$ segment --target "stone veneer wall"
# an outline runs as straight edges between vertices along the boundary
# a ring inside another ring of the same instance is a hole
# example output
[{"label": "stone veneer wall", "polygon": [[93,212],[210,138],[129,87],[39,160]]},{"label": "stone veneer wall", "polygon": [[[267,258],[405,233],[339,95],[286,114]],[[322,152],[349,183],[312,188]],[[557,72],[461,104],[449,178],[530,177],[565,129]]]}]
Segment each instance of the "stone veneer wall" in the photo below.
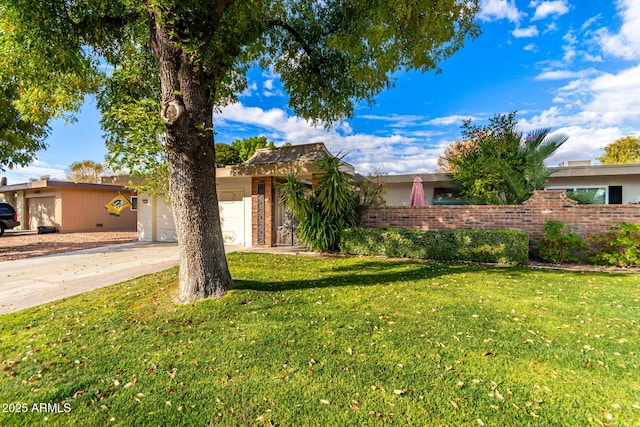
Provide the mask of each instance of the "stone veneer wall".
[{"label": "stone veneer wall", "polygon": [[370,208],[363,213],[361,219],[361,227],[389,227],[419,229],[436,231],[460,228],[487,229],[513,229],[527,232],[533,242],[543,236],[542,230],[546,222],[550,220],[560,221],[573,227],[575,231],[583,235],[604,233],[611,226],[621,222],[640,223],[640,205],[580,205],[567,197],[564,190],[543,190],[534,192],[531,198],[520,205],[433,206],[415,207],[401,207],[383,206]]}]

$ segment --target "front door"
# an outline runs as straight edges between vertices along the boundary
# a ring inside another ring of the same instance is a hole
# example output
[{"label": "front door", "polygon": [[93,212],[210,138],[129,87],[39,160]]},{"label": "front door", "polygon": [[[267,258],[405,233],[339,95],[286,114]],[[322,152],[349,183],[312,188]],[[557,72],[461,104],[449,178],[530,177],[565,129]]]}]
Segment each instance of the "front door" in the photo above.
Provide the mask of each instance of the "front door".
[{"label": "front door", "polygon": [[299,221],[295,217],[292,212],[287,209],[283,202],[282,203],[279,189],[276,189],[275,205],[276,203],[275,216],[276,240],[276,246],[300,246],[300,242],[295,234],[296,229]]}]

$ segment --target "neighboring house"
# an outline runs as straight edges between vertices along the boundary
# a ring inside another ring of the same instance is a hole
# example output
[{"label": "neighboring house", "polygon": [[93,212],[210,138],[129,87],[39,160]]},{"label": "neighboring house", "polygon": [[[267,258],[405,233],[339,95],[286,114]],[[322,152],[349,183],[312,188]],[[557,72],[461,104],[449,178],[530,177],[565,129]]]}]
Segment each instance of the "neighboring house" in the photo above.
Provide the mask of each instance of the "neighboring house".
[{"label": "neighboring house", "polygon": [[[640,202],[640,164],[630,165],[591,165],[591,161],[572,161],[565,162],[554,168],[555,172],[549,177],[546,189],[565,189],[594,203],[607,204],[624,204]],[[441,173],[388,175],[382,177],[386,191],[384,197],[388,206],[408,206],[413,181],[416,175],[422,178],[426,205],[448,205],[461,203],[452,189],[451,180],[447,174]]]},{"label": "neighboring house", "polygon": [[[263,246],[290,245],[293,241],[285,208],[281,202],[278,184],[283,182],[288,173],[296,173],[299,179],[311,188],[314,179],[317,175],[317,162],[325,153],[330,154],[322,142],[269,149],[260,149],[248,160],[242,164],[216,169],[216,179],[222,232],[225,243],[246,246]],[[170,204],[163,195],[147,195],[141,194],[138,198],[138,227],[139,239],[143,241],[176,241],[176,231]],[[344,162],[344,171],[353,176],[354,167]]]},{"label": "neighboring house", "polygon": [[118,217],[110,215],[105,207],[114,197],[121,195],[128,200],[132,200],[132,192],[120,185],[95,184],[48,180],[42,180],[20,184],[0,186],[0,199],[8,202],[13,205],[18,214],[21,225],[19,229],[26,230],[34,230],[41,226],[53,226],[60,232],[117,231],[136,231],[136,215],[135,208],[125,208]]}]

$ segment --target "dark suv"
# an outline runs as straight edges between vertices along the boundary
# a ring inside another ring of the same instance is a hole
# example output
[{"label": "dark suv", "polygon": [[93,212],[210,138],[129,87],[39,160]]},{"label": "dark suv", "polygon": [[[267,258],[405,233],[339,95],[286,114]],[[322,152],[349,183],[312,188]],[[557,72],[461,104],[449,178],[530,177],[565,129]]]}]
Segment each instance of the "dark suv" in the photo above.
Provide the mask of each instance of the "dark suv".
[{"label": "dark suv", "polygon": [[0,237],[4,234],[5,229],[10,229],[16,227],[20,225],[17,214],[14,208],[9,204],[4,202],[0,202]]}]

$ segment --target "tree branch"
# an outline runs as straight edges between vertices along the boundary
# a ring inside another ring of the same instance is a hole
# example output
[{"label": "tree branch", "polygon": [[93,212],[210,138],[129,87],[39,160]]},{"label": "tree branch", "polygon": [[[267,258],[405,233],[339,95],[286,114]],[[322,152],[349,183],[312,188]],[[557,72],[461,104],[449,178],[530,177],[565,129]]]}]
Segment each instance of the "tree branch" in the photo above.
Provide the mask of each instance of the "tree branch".
[{"label": "tree branch", "polygon": [[307,55],[312,56],[313,52],[313,49],[296,29],[289,24],[279,19],[273,19],[268,22],[268,27],[279,27],[287,31],[301,46]]}]

